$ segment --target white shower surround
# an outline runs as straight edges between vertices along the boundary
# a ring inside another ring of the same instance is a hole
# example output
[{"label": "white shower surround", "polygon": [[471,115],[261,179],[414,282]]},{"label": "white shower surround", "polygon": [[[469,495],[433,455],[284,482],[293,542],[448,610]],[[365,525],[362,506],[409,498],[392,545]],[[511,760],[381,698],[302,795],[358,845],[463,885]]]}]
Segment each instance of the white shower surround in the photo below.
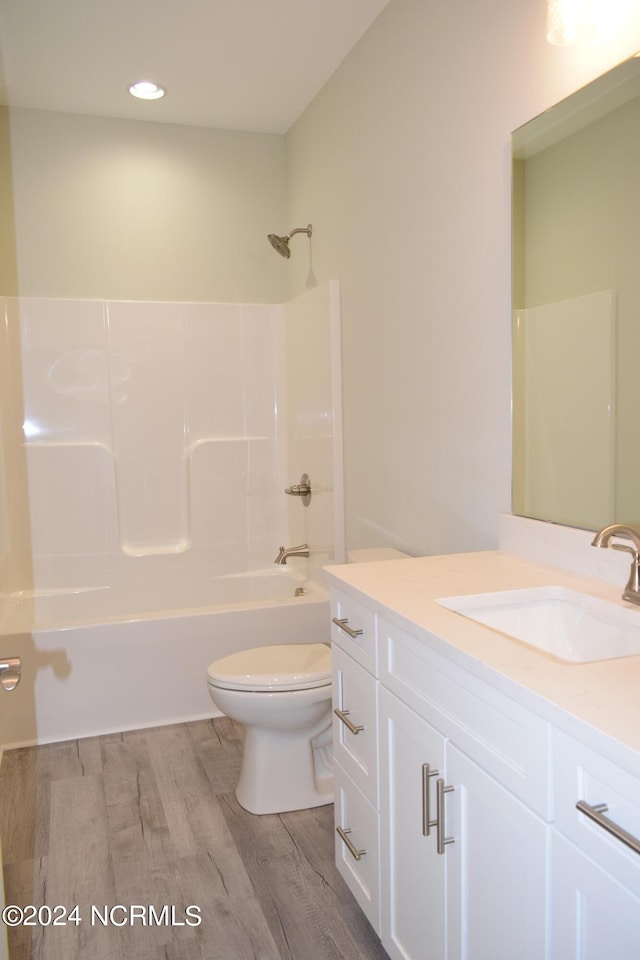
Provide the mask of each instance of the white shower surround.
[{"label": "white shower surround", "polygon": [[17,312],[21,333],[25,428],[34,582],[35,590],[110,584],[114,578],[139,577],[146,558],[172,558],[180,554],[201,554],[201,561],[217,572],[230,572],[265,563],[266,540],[273,540],[283,517],[283,506],[275,498],[276,482],[282,471],[277,417],[284,316],[283,307],[235,305],[44,300],[9,301],[9,310]]},{"label": "white shower surround", "polygon": [[[24,663],[23,681],[9,704],[0,702],[5,745],[56,740],[215,715],[203,678],[209,661],[244,647],[279,642],[317,642],[327,639],[327,602],[320,586],[320,568],[327,562],[344,560],[340,388],[339,290],[335,282],[309,291],[287,305],[147,304],[88,301],[5,300],[9,322],[21,321],[25,431],[34,581],[2,601],[0,631]],[[294,559],[284,570],[272,566],[279,544],[310,543],[310,560]],[[304,471],[312,477],[313,495],[309,508],[283,492]],[[303,585],[307,595],[294,600],[294,588]]]},{"label": "white shower surround", "polygon": [[[6,300],[9,322],[21,324],[22,377],[34,591],[107,586],[164,573],[215,576],[268,567],[281,543],[288,542],[290,521],[303,532],[297,518],[314,519],[329,499],[330,512],[317,524],[316,546],[331,557],[337,539],[332,513],[340,448],[333,355],[340,345],[336,333],[338,302],[336,285],[326,284],[286,305],[116,302],[32,299]],[[282,491],[305,471],[314,483],[314,508],[306,513],[298,502],[293,512]]]}]

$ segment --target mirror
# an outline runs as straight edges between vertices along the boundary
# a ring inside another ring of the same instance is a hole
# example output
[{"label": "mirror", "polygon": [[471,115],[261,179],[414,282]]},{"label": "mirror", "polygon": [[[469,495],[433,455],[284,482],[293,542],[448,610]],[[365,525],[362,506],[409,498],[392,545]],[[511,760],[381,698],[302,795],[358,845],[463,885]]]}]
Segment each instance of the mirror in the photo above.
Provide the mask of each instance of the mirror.
[{"label": "mirror", "polygon": [[640,336],[640,59],[635,56],[512,133],[513,190],[512,259],[513,283],[513,513],[593,530],[612,522],[640,523],[640,430],[636,422]]}]

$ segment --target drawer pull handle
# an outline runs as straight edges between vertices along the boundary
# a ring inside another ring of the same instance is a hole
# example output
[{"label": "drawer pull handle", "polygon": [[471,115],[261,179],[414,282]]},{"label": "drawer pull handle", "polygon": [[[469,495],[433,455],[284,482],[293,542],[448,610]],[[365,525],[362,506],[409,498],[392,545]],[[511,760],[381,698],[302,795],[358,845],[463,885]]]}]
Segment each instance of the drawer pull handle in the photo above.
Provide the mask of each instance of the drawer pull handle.
[{"label": "drawer pull handle", "polygon": [[576,802],[576,808],[581,812],[619,840],[640,855],[640,841],[626,830],[604,815],[608,809],[607,804],[600,804],[592,805],[583,800]]},{"label": "drawer pull handle", "polygon": [[422,809],[423,817],[422,832],[424,837],[429,837],[431,828],[437,826],[437,820],[432,820],[430,813],[430,792],[429,779],[439,775],[439,770],[431,770],[429,762],[422,765]]},{"label": "drawer pull handle", "polygon": [[349,730],[354,735],[356,735],[365,729],[364,725],[360,724],[355,724],[347,718],[351,712],[348,710],[341,710],[335,707],[334,712],[335,714]]},{"label": "drawer pull handle", "polygon": [[445,854],[445,846],[455,842],[454,838],[446,838],[445,813],[445,794],[451,792],[455,789],[453,786],[445,786],[445,781],[442,779],[437,779],[437,785],[436,800],[437,804],[436,815],[437,841],[437,853],[441,855]]},{"label": "drawer pull handle", "polygon": [[341,618],[333,617],[332,622],[352,639],[354,639],[363,634],[363,630],[358,628],[354,629],[348,626],[348,618]]},{"label": "drawer pull handle", "polygon": [[336,827],[336,831],[355,860],[358,861],[366,854],[366,850],[358,850],[349,838],[348,834],[351,834],[351,828],[343,828],[339,826]]}]

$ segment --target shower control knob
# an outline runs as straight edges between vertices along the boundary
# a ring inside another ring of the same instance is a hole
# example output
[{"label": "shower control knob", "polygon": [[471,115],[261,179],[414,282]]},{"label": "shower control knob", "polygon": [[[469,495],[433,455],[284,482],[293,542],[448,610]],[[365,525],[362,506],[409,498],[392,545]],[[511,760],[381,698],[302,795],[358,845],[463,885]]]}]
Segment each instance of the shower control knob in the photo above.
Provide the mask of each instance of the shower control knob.
[{"label": "shower control knob", "polygon": [[311,498],[311,487],[309,477],[307,474],[302,474],[299,483],[292,485],[285,489],[285,494],[302,498],[302,502],[307,507]]},{"label": "shower control knob", "polygon": [[302,497],[310,495],[311,489],[309,485],[301,483],[293,485],[285,489],[285,493],[292,496],[297,496]]},{"label": "shower control knob", "polygon": [[5,691],[10,692],[14,690],[20,682],[21,676],[21,662],[20,658],[8,658],[0,662],[0,683]]}]

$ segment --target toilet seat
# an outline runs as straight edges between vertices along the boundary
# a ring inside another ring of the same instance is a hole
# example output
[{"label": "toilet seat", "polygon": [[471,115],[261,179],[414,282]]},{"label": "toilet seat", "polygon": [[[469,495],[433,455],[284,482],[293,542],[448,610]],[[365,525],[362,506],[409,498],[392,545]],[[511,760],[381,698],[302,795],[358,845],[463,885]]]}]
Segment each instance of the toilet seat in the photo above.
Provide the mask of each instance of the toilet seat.
[{"label": "toilet seat", "polygon": [[254,648],[229,655],[211,663],[207,670],[207,681],[211,686],[223,689],[253,692],[260,691],[283,692],[329,686],[331,682],[331,655],[329,646],[322,644],[282,644]]}]

